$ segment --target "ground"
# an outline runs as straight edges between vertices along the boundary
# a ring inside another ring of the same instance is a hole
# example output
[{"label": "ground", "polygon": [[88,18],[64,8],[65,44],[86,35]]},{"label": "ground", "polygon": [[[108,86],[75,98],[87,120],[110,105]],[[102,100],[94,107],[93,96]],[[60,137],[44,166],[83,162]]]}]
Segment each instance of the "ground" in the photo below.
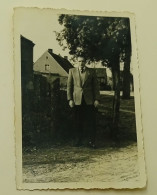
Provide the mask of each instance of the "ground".
[{"label": "ground", "polygon": [[35,149],[28,153],[28,152],[23,155],[23,181],[26,183],[33,183],[64,182],[116,182],[127,181],[132,182],[138,181],[139,177],[137,158],[137,147],[135,143],[133,143],[125,147],[119,148],[115,148],[111,147],[107,148],[92,149],[84,147],[77,148],[73,147],[66,146],[62,147],[57,147],[46,149],[41,149],[37,150]]},{"label": "ground", "polygon": [[99,107],[98,118],[98,126],[97,141],[96,143],[98,147],[96,149],[92,149],[85,146],[80,147],[76,148],[70,143],[61,142],[61,143],[50,144],[42,146],[38,147],[34,146],[35,147],[23,147],[23,181],[26,183],[33,183],[64,182],[119,182],[124,181],[135,182],[139,180],[138,153],[137,149],[136,134],[135,112],[133,95],[129,100],[125,100],[121,99],[120,113],[119,130],[119,135],[120,141],[119,145],[113,145],[112,140],[110,136],[110,126],[112,118],[111,116],[112,110],[112,102],[113,92],[102,92],[101,95],[101,103]]}]

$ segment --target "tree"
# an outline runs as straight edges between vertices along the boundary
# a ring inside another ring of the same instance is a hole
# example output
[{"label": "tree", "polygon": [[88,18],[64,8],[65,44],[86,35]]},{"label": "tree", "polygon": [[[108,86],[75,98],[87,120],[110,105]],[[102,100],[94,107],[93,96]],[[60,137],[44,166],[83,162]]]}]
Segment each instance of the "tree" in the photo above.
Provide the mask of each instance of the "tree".
[{"label": "tree", "polygon": [[125,99],[129,99],[130,97],[130,87],[131,77],[130,77],[131,75],[130,70],[131,54],[131,42],[130,27],[130,23],[129,19],[126,19],[125,21],[126,25],[125,23],[126,28],[125,37],[125,43],[123,49],[124,51],[123,52],[125,56],[123,59],[124,63],[123,80],[123,98]]},{"label": "tree", "polygon": [[70,52],[69,53],[75,58],[82,56],[88,63],[101,61],[103,64],[111,69],[113,77],[113,83],[115,91],[114,95],[113,106],[113,129],[118,129],[119,114],[120,100],[120,60],[123,60],[127,53],[128,39],[128,33],[129,29],[128,24],[129,18],[111,17],[89,16],[65,15],[60,15],[58,20],[60,24],[64,26],[63,30],[59,32],[56,32],[56,36],[59,43],[64,49],[68,48]]}]

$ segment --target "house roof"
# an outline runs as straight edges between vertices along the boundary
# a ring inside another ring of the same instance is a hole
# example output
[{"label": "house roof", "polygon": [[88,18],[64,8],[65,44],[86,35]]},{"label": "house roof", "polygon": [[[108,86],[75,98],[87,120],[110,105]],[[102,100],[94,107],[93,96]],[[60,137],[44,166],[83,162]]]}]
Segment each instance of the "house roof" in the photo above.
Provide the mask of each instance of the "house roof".
[{"label": "house roof", "polygon": [[68,73],[70,68],[73,68],[72,64],[66,59],[60,56],[55,54],[48,51],[50,55],[54,58],[63,69]]},{"label": "house roof", "polygon": [[33,46],[36,44],[32,43],[34,42],[21,35],[20,36],[22,42],[20,43],[24,43],[31,44]]}]

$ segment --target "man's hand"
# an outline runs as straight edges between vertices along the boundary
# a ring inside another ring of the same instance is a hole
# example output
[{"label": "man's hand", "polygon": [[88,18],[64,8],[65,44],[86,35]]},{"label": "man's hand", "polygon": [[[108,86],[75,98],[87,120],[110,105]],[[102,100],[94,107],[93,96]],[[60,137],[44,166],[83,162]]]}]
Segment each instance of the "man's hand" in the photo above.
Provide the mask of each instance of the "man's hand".
[{"label": "man's hand", "polygon": [[94,106],[97,108],[99,104],[99,101],[97,100],[94,101]]},{"label": "man's hand", "polygon": [[72,109],[75,105],[73,100],[72,100],[69,101],[69,105]]}]

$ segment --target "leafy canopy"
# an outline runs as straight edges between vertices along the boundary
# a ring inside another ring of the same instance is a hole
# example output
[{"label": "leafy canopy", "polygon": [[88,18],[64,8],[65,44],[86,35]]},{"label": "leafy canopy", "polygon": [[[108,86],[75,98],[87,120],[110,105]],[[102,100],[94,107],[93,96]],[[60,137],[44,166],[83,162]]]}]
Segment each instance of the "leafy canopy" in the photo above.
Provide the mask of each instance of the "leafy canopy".
[{"label": "leafy canopy", "polygon": [[56,38],[59,43],[64,49],[69,48],[69,54],[73,55],[74,59],[80,56],[84,57],[86,61],[90,62],[94,62],[101,61],[104,65],[109,66],[114,59],[118,57],[124,60],[126,52],[131,50],[130,27],[129,18],[112,17],[88,16],[71,15],[67,15],[61,14],[58,19],[60,25],[63,25],[63,30],[56,32]]}]

